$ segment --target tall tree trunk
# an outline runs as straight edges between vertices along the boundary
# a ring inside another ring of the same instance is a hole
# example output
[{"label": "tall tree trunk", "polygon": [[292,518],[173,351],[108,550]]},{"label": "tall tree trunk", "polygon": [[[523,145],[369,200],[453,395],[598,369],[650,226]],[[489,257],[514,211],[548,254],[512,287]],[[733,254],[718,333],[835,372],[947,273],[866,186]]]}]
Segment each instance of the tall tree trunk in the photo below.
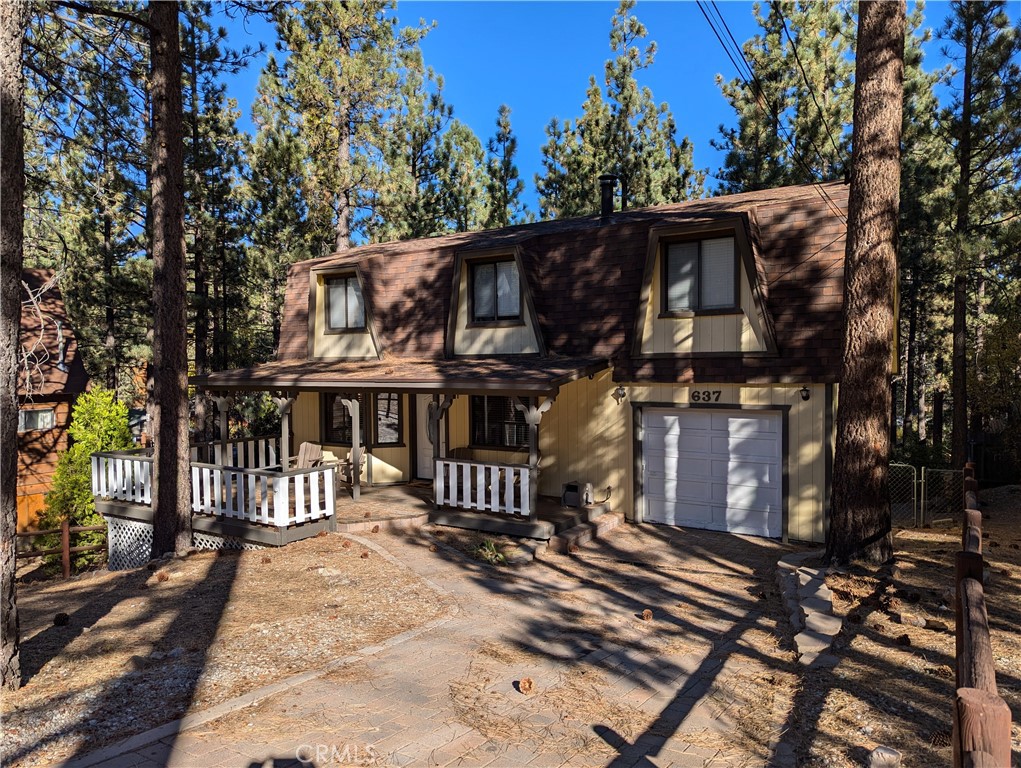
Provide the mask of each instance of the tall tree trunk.
[{"label": "tall tree trunk", "polygon": [[910,305],[909,309],[908,334],[905,359],[905,378],[902,439],[905,444],[911,440],[915,433],[915,425],[918,414],[918,400],[916,396],[917,338],[918,306],[918,288],[916,276],[912,274],[910,290],[908,294]]},{"label": "tall tree trunk", "polygon": [[[202,374],[209,372],[209,293],[206,275],[206,262],[204,234],[205,216],[205,193],[200,145],[200,108],[199,41],[194,23],[191,28],[190,92],[192,165],[193,187],[195,198],[193,202],[193,256],[195,313],[194,342],[195,373]],[[196,392],[195,415],[197,438],[204,442],[211,438],[209,399],[204,391]]]},{"label": "tall tree trunk", "polygon": [[837,422],[831,523],[827,543],[827,556],[842,562],[859,557],[872,562],[883,562],[892,556],[891,522],[888,490],[889,422],[891,415],[890,373],[894,315],[894,288],[897,277],[896,243],[898,220],[900,167],[899,148],[902,121],[903,57],[906,7],[903,1],[868,0],[860,3],[854,101],[853,148],[845,269],[843,355]]},{"label": "tall tree trunk", "polygon": [[0,4],[0,337],[0,375],[3,379],[0,403],[0,508],[0,687],[11,690],[20,687],[19,619],[15,586],[17,510],[17,436],[18,405],[17,388],[20,344],[21,278],[23,265],[24,191],[24,84],[22,65],[24,40],[29,14],[29,4],[20,0],[9,0]]},{"label": "tall tree trunk", "polygon": [[[935,452],[942,457],[943,451],[945,424],[945,397],[942,388],[937,387],[933,394],[933,401],[932,444]],[[941,377],[944,373],[945,365],[942,357],[937,354],[935,367],[937,378]]]},{"label": "tall tree trunk", "polygon": [[350,187],[351,169],[351,142],[348,110],[349,106],[347,100],[342,98],[339,105],[337,126],[339,141],[337,157],[337,163],[339,174],[343,188],[338,193],[339,205],[336,226],[335,251],[339,253],[350,248],[352,209],[352,195],[353,191]]},{"label": "tall tree trunk", "polygon": [[[115,314],[114,308],[115,294],[113,285],[114,263],[112,237],[112,217],[108,209],[108,201],[104,195],[103,238],[103,266],[104,288],[105,326],[106,333],[104,348],[106,355],[106,367],[105,376],[107,389],[116,392],[117,386],[117,360]],[[109,161],[104,147],[104,165]]]},{"label": "tall tree trunk", "polygon": [[967,257],[965,246],[970,214],[971,179],[972,81],[974,58],[973,26],[965,13],[965,59],[963,75],[961,134],[958,138],[958,179],[956,193],[956,215],[955,230],[957,245],[953,291],[952,362],[952,415],[951,466],[958,469],[963,468],[967,455],[968,430],[967,385]]},{"label": "tall tree trunk", "polygon": [[154,333],[153,346],[153,406],[155,447],[153,556],[182,551],[190,546],[188,447],[186,272],[184,233],[184,198],[182,76],[177,2],[154,2],[149,5],[150,38],[152,62],[152,132],[153,294]]}]

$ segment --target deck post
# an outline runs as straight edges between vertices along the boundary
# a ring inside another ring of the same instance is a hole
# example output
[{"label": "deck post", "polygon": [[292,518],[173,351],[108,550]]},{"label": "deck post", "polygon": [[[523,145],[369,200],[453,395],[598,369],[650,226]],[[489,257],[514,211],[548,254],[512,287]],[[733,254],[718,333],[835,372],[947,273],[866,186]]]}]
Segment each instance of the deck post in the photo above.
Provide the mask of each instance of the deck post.
[{"label": "deck post", "polygon": [[282,396],[272,398],[277,407],[278,412],[282,419],[281,424],[281,470],[286,472],[289,468],[290,452],[290,417],[291,409],[296,399],[297,394],[293,392],[284,392]]},{"label": "deck post", "polygon": [[441,444],[439,428],[441,420],[449,409],[457,396],[453,395],[444,395],[441,401],[437,401],[436,397],[428,406],[428,421],[427,434],[433,448],[434,496],[434,508],[439,509],[441,501],[441,494],[436,492],[438,478],[440,474],[437,465],[437,461],[440,457],[440,448]]},{"label": "deck post", "polygon": [[[212,397],[216,405],[219,424],[221,455],[226,458],[228,437],[228,412],[229,406],[232,400],[226,393],[218,393]],[[209,457],[202,459],[209,463],[213,463]]]},{"label": "deck post", "polygon": [[352,424],[351,470],[352,484],[352,499],[357,502],[360,497],[360,469],[362,454],[360,426],[360,403],[356,397],[341,397],[341,401],[349,412]]},{"label": "deck post", "polygon": [[540,405],[533,405],[526,399],[518,397],[513,406],[523,414],[529,429],[529,450],[528,503],[529,519],[533,521],[537,520],[539,460],[538,428],[543,414],[551,408],[559,391],[554,389]]}]

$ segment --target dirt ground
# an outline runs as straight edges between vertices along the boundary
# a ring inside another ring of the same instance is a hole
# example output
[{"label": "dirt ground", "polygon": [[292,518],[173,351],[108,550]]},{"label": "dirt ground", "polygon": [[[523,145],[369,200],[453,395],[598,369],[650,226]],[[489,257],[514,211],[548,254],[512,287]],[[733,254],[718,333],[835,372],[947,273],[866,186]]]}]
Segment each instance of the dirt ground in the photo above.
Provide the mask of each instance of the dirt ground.
[{"label": "dirt ground", "polygon": [[[810,672],[795,702],[800,749],[798,765],[842,768],[866,764],[868,752],[880,744],[900,750],[905,768],[951,764],[951,709],[954,690],[955,625],[953,595],[953,557],[960,548],[960,527],[948,527],[897,531],[895,537],[895,568],[882,570],[860,568],[829,576],[835,611],[846,619],[833,649],[842,661],[833,669]],[[979,501],[983,512],[984,554],[989,575],[985,591],[999,691],[1012,710],[1015,763],[1021,747],[1021,583],[1021,486],[1010,486],[981,492]]]},{"label": "dirt ground", "polygon": [[320,668],[334,660],[434,619],[447,609],[445,601],[417,576],[342,535],[333,534],[305,540],[278,550],[201,552],[145,570],[100,573],[75,580],[19,584],[24,687],[2,698],[3,729],[0,758],[3,765],[38,765],[81,754],[305,670]]}]

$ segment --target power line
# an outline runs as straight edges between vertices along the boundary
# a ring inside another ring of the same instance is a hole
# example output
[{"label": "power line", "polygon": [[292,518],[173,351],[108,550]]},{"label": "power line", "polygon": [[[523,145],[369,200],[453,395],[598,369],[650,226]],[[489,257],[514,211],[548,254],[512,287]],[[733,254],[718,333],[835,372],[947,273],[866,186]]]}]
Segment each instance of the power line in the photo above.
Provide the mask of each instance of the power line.
[{"label": "power line", "polygon": [[773,0],[772,5],[781,20],[785,34],[791,45],[791,49],[813,101],[819,113],[821,120],[836,154],[837,158],[839,159],[841,152],[834,139],[833,134],[827,121],[826,116],[817,98],[814,88],[810,82],[806,71],[801,61],[798,53],[797,46],[788,28],[786,19],[783,12],[781,4],[777,0]]},{"label": "power line", "polygon": [[[846,218],[816,177],[817,173],[798,152],[795,141],[788,128],[780,118],[779,112],[770,106],[761,83],[718,8],[714,0],[709,1],[716,13],[720,24],[733,44],[739,58],[745,67],[743,71],[713,19],[704,7],[703,0],[696,0],[696,3],[727,56],[737,71],[738,76],[746,88],[758,95],[757,100],[773,119],[781,138],[790,150],[792,159],[798,164],[807,175],[819,193],[829,205],[832,212],[846,223]],[[822,160],[822,154],[810,139],[814,149]]]}]

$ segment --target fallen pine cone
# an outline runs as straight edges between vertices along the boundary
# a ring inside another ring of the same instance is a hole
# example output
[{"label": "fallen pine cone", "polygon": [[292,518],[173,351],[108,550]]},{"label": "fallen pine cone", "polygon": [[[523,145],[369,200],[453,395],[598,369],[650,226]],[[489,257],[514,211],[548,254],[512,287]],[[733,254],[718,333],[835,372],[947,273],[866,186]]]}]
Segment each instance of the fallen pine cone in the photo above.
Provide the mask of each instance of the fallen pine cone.
[{"label": "fallen pine cone", "polygon": [[897,637],[895,641],[897,645],[904,646],[910,646],[911,642],[910,635],[904,634]]},{"label": "fallen pine cone", "polygon": [[370,556],[369,555],[368,551],[363,551],[360,556],[362,559],[366,559]]},{"label": "fallen pine cone", "polygon": [[169,580],[170,574],[165,570],[160,570],[156,572],[156,578],[158,582],[164,582]]},{"label": "fallen pine cone", "polygon": [[344,548],[350,548],[351,544],[352,543],[348,540],[344,540],[346,541],[343,541],[342,546]]},{"label": "fallen pine cone", "polygon": [[364,518],[369,518],[371,515],[372,514],[368,511],[366,511],[363,515]]},{"label": "fallen pine cone", "polygon": [[62,612],[55,614],[53,622],[55,626],[65,626],[69,624],[69,614]]},{"label": "fallen pine cone", "polygon": [[325,530],[321,531],[315,535],[315,538],[320,538],[324,537],[328,535],[328,532]]},{"label": "fallen pine cone", "polygon": [[534,683],[531,678],[526,677],[522,679],[518,682],[518,690],[523,694],[527,695],[531,693],[534,689]]},{"label": "fallen pine cone", "polygon": [[262,564],[267,564],[273,561],[271,557],[267,555],[263,555],[261,559]]},{"label": "fallen pine cone", "polygon": [[642,613],[642,619],[645,621],[651,621],[653,617],[653,612],[649,609],[645,609]]},{"label": "fallen pine cone", "polygon": [[372,527],[371,532],[374,533],[378,533],[381,527],[377,524]]}]

